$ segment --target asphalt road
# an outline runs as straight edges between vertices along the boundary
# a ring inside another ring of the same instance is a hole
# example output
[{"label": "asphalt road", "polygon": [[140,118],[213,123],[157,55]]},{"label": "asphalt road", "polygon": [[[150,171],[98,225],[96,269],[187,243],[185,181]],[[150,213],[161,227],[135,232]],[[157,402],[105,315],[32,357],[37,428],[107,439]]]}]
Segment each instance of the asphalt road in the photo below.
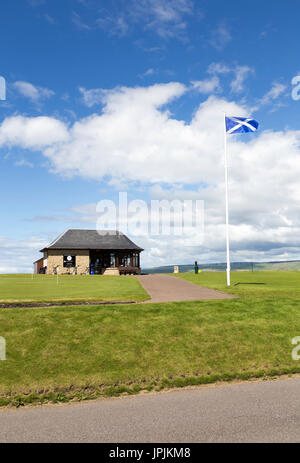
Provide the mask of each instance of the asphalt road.
[{"label": "asphalt road", "polygon": [[300,378],[282,380],[256,382],[171,391],[166,393],[150,394],[121,398],[58,406],[48,406],[11,410],[1,410],[0,415],[0,442],[155,442],[300,442]]}]

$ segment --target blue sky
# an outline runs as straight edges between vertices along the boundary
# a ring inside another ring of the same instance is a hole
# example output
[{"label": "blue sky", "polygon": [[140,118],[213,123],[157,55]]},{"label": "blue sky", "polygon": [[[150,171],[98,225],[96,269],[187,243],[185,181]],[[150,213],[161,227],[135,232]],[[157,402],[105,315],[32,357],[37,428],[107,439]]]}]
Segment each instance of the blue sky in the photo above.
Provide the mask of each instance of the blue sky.
[{"label": "blue sky", "polygon": [[147,0],[15,0],[1,5],[0,24],[0,75],[6,79],[7,87],[6,101],[0,101],[0,186],[1,192],[0,271],[30,271],[32,261],[39,257],[38,249],[67,228],[95,228],[95,204],[102,199],[117,199],[119,191],[127,191],[130,199],[203,199],[205,206],[205,234],[200,246],[160,237],[136,238],[137,242],[145,247],[144,265],[224,261],[224,195],[222,155],[222,111],[237,111],[255,117],[260,123],[260,133],[230,140],[232,249],[233,260],[275,260],[300,258],[298,188],[299,139],[299,117],[300,101],[293,101],[291,79],[300,73],[299,50],[299,1],[265,3],[253,0],[250,5],[239,1]]}]

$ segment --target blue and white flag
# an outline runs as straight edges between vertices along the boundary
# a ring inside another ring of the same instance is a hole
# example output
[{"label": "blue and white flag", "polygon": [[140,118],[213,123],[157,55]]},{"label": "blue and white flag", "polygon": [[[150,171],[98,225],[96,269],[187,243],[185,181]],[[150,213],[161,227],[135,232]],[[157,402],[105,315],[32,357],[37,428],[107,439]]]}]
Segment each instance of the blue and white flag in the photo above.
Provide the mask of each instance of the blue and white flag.
[{"label": "blue and white flag", "polygon": [[229,117],[225,116],[226,128],[226,133],[233,134],[237,133],[254,132],[258,129],[259,123],[253,119],[249,118],[237,117]]}]

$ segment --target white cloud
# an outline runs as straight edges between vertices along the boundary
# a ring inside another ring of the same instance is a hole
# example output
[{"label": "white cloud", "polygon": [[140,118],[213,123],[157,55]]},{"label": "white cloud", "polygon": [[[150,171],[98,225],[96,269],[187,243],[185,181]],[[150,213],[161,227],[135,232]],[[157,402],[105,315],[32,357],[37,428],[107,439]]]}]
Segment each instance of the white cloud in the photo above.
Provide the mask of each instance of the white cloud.
[{"label": "white cloud", "polygon": [[214,80],[218,76],[222,76],[230,74],[234,74],[234,77],[230,84],[231,90],[234,93],[239,93],[244,90],[245,81],[250,75],[254,73],[254,69],[247,65],[239,65],[229,66],[223,63],[214,62],[209,65],[207,69],[207,73],[213,76]]},{"label": "white cloud", "polygon": [[187,24],[184,18],[187,15],[191,15],[193,11],[193,1],[189,0],[143,0],[138,2],[134,2],[136,6],[134,13],[139,21],[141,17],[146,19],[146,28],[153,29],[161,37],[165,38],[177,36],[178,37],[185,33]]},{"label": "white cloud", "polygon": [[18,81],[12,84],[13,88],[17,91],[23,96],[30,99],[31,100],[36,103],[37,103],[44,99],[48,99],[49,98],[55,94],[55,92],[49,89],[41,87],[35,86],[32,84],[28,82],[22,81]]},{"label": "white cloud", "polygon": [[19,146],[23,148],[37,150],[49,146],[55,146],[56,144],[67,140],[69,136],[67,126],[60,121],[52,118],[43,116],[32,118],[28,118],[21,116],[15,116],[4,120],[0,127],[0,146]]},{"label": "white cloud", "polygon": [[103,17],[99,17],[96,21],[97,26],[103,28],[103,29],[107,29],[110,35],[115,35],[121,37],[125,36],[127,33],[129,29],[129,25],[127,21],[123,16],[117,15],[106,15]]},{"label": "white cloud", "polygon": [[253,73],[255,71],[250,67],[245,65],[243,66],[237,66],[234,68],[235,76],[234,80],[231,83],[231,90],[235,93],[239,93],[244,90],[244,83],[249,74]]},{"label": "white cloud", "polygon": [[274,82],[270,90],[264,95],[260,101],[260,104],[265,105],[265,104],[269,104],[275,100],[276,100],[286,91],[287,87],[286,85],[276,82]]},{"label": "white cloud", "polygon": [[225,48],[232,39],[231,34],[227,26],[223,24],[222,24],[212,31],[210,41],[209,39],[209,44],[215,48],[216,50],[221,51]]},{"label": "white cloud", "polygon": [[77,12],[73,11],[72,14],[72,22],[78,29],[83,30],[91,30],[92,28],[89,24],[85,23],[81,17]]},{"label": "white cloud", "polygon": [[193,81],[191,82],[194,89],[195,88],[199,93],[206,94],[210,94],[214,92],[215,91],[220,89],[220,84],[219,79],[217,76],[213,76],[212,78],[199,81]]},{"label": "white cloud", "polygon": [[[223,98],[211,97],[202,102],[196,110],[190,123],[174,118],[167,109],[168,104],[189,91],[184,85],[175,82],[145,87],[128,88],[122,87],[109,91],[101,89],[102,112],[80,120],[69,126],[52,118],[29,118],[18,116],[5,119],[0,126],[0,146],[14,146],[41,151],[51,165],[52,170],[61,175],[78,175],[90,179],[132,183],[145,189],[152,185],[149,194],[158,197],[198,198],[205,200],[205,241],[200,247],[185,241],[181,256],[175,252],[179,249],[178,240],[158,237],[141,238],[138,242],[151,252],[145,255],[145,261],[152,264],[166,262],[182,263],[200,256],[202,261],[224,260],[224,219],[223,112],[245,116],[249,116],[249,109]],[[232,254],[234,260],[273,258],[300,256],[300,208],[299,203],[300,189],[298,175],[300,168],[300,131],[268,131],[237,137],[228,137],[230,183],[229,187]],[[87,210],[72,210],[87,219],[92,216]],[[195,190],[190,191],[193,184],[201,185]]]},{"label": "white cloud", "polygon": [[[128,0],[126,4],[122,3],[122,13],[120,13],[121,7],[120,2],[117,2],[108,9],[102,8],[100,9],[98,18],[96,20],[96,26],[100,27],[112,35],[123,36],[135,28],[140,27],[155,33],[163,39],[173,38],[186,39],[186,32],[188,24],[187,20],[195,11],[193,0]],[[196,13],[200,18],[200,11]]]},{"label": "white cloud", "polygon": [[88,107],[91,107],[97,104],[101,104],[103,100],[104,93],[104,89],[90,89],[88,90],[83,87],[79,87],[79,90],[82,95],[84,104]]},{"label": "white cloud", "polygon": [[207,72],[210,74],[226,74],[230,72],[231,70],[232,69],[223,63],[213,62],[208,67]]},{"label": "white cloud", "polygon": [[143,78],[150,76],[151,76],[157,73],[156,69],[150,68],[148,69],[144,72],[138,75],[138,77]]},{"label": "white cloud", "polygon": [[39,238],[33,237],[26,240],[14,240],[0,237],[0,273],[30,273],[33,269],[33,262],[41,257],[39,251],[48,243],[44,240]]},{"label": "white cloud", "polygon": [[32,163],[29,161],[24,159],[20,159],[20,160],[14,162],[14,165],[18,167],[25,167],[23,166],[32,168],[34,167],[33,163]]}]

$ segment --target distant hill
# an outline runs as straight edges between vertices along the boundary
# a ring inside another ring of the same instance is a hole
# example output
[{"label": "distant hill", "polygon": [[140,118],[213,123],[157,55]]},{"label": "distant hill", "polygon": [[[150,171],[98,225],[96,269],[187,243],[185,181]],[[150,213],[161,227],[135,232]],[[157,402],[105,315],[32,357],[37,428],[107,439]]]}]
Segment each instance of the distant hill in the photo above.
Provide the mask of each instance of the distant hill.
[{"label": "distant hill", "polygon": [[[235,262],[231,263],[231,270],[234,271],[300,271],[300,260],[296,261],[284,261],[262,262]],[[199,269],[203,271],[226,271],[226,263],[198,264]],[[142,273],[173,273],[174,269],[174,265],[170,265],[166,266],[162,266],[150,268],[142,268]],[[194,265],[179,265],[179,272],[184,273],[194,272]]]}]

